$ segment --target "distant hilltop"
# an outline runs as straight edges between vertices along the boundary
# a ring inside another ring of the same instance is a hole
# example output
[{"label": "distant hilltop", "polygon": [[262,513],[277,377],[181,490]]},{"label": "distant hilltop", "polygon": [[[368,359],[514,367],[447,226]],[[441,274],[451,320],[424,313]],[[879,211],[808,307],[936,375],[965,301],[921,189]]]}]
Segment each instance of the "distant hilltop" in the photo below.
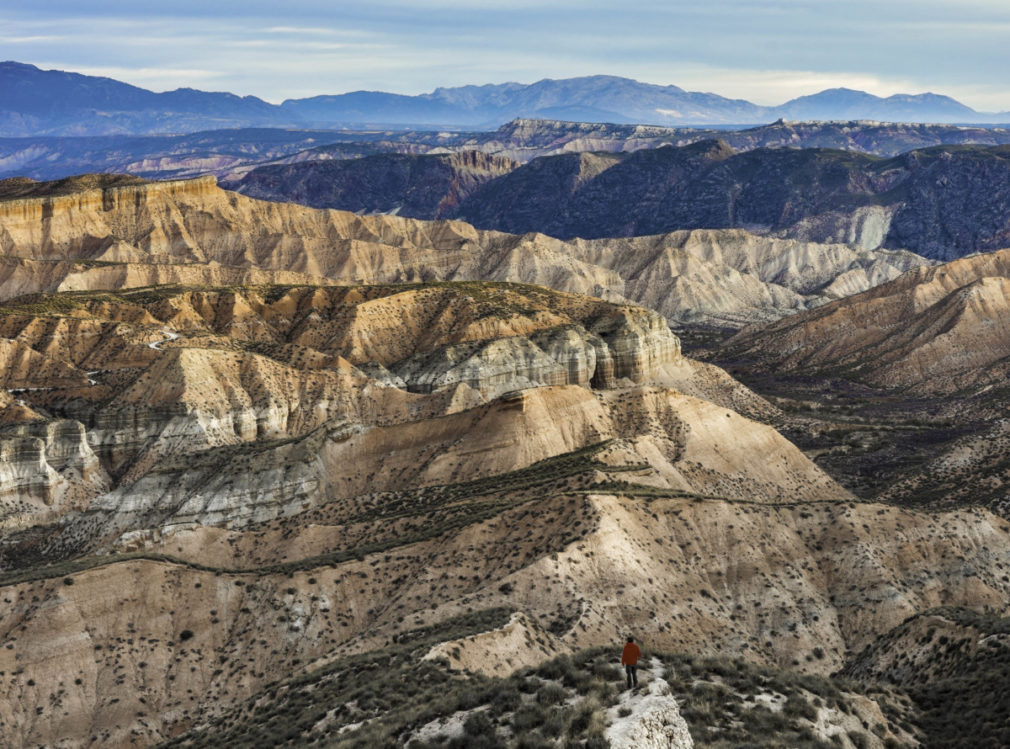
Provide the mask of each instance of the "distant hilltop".
[{"label": "distant hilltop", "polygon": [[674,85],[660,86],[614,76],[599,75],[565,79],[546,79],[530,84],[510,83],[435,89],[430,93],[412,96],[376,91],[360,91],[287,100],[278,106],[254,97],[184,88],[158,93],[108,78],[38,68],[33,65],[10,61],[0,63],[0,136],[80,135],[182,133],[237,127],[330,127],[367,126],[492,129],[518,117],[619,124],[672,125],[751,125],[783,120],[868,120],[894,122],[965,123],[1010,123],[1010,113],[981,113],[949,97],[932,93],[895,95],[884,98],[860,91],[842,88],[830,89],[768,107],[711,93],[690,92]]}]

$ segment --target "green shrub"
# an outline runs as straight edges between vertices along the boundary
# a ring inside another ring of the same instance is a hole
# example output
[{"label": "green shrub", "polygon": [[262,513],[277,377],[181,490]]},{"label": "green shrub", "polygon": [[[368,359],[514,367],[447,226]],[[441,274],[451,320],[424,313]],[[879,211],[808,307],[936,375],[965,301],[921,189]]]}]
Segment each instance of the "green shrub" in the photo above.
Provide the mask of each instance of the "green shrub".
[{"label": "green shrub", "polygon": [[544,723],[547,717],[546,709],[539,705],[534,703],[526,703],[519,707],[514,713],[511,720],[511,724],[517,735],[521,735],[538,727]]},{"label": "green shrub", "polygon": [[495,730],[494,726],[488,717],[485,711],[477,711],[469,715],[464,723],[463,728],[465,735],[471,737],[491,735],[495,735]]},{"label": "green shrub", "polygon": [[490,710],[493,716],[499,716],[505,713],[513,711],[522,703],[522,698],[520,692],[513,683],[501,683],[494,686],[487,695],[487,701],[490,705]]},{"label": "green shrub", "polygon": [[556,705],[566,700],[569,694],[567,690],[553,682],[549,682],[542,687],[537,693],[536,698],[537,702],[542,705]]},{"label": "green shrub", "polygon": [[816,721],[818,710],[803,697],[794,693],[788,697],[783,707],[783,715],[792,718],[802,718],[811,721]]}]

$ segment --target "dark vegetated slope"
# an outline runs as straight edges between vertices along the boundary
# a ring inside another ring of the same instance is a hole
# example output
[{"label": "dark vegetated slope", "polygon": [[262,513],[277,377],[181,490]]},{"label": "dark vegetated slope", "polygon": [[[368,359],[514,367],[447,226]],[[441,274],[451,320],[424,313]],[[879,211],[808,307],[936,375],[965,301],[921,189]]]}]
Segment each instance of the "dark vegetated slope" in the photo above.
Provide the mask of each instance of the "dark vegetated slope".
[{"label": "dark vegetated slope", "polygon": [[449,155],[378,154],[355,160],[331,160],[259,167],[238,183],[236,190],[253,198],[292,201],[318,208],[336,208],[358,212],[394,212],[405,217],[442,218],[481,185],[516,168],[515,162],[477,152],[463,152]]},{"label": "dark vegetated slope", "polygon": [[577,164],[575,154],[540,158],[476,192],[460,209],[459,216],[482,228],[493,228],[517,233],[538,231],[566,238],[576,236],[591,238],[654,234],[686,228],[762,227],[784,229],[802,218],[828,210],[851,207],[873,201],[878,188],[870,169],[879,160],[869,155],[821,149],[760,149],[738,154],[721,140],[708,140],[686,146],[642,150],[624,157],[617,165],[589,179],[559,185],[559,175],[572,174]]},{"label": "dark vegetated slope", "polygon": [[637,150],[629,154],[582,152],[543,156],[515,169],[470,154],[468,164],[457,163],[465,156],[376,156],[349,163],[312,162],[294,166],[262,166],[233,184],[237,190],[253,196],[363,212],[399,212],[418,218],[460,218],[480,228],[519,233],[538,232],[565,239],[651,235],[686,229],[742,228],[815,242],[855,242],[864,247],[906,248],[939,261],[1010,246],[1010,146],[937,146],[886,159],[864,153],[821,148],[759,148],[737,153],[723,140],[706,140],[686,145]]},{"label": "dark vegetated slope", "polygon": [[[1010,244],[1010,221],[1006,209],[1010,202],[1010,148],[972,146],[936,147],[888,159],[858,153],[824,149],[758,149],[738,154],[719,141],[707,141],[679,148],[669,147],[633,153],[611,168],[569,190],[559,189],[557,174],[571,170],[572,156],[545,157],[480,190],[462,205],[457,215],[481,227],[517,232],[540,231],[565,238],[655,234],[687,228],[754,228],[789,234],[800,221],[831,213],[848,214],[862,207],[883,206],[893,211],[893,220],[883,242],[884,246],[910,249],[935,259],[948,259],[972,252],[994,250]],[[804,227],[803,238],[826,242],[826,230]]]},{"label": "dark vegetated slope", "polygon": [[618,164],[624,156],[613,154],[565,154],[556,156],[540,158],[506,176],[488,183],[474,193],[455,213],[460,217],[467,217],[472,210],[485,226],[498,225],[502,230],[514,233],[538,232],[556,235],[560,233],[558,229],[580,219],[570,204],[577,192],[600,174]]},{"label": "dark vegetated slope", "polygon": [[694,180],[714,164],[732,155],[732,151],[721,141],[705,141],[681,148],[668,147],[639,151],[627,156],[575,154],[542,158],[483,188],[461,206],[458,215],[479,227],[492,227],[514,233],[539,232],[562,237],[580,236],[588,238],[655,233],[641,228],[640,222],[669,222],[667,212]]},{"label": "dark vegetated slope", "polygon": [[1010,246],[1010,145],[993,147],[969,146],[937,147],[911,152],[892,161],[903,165],[908,174],[902,190],[896,195],[904,203],[895,216],[887,241],[890,246],[903,246],[932,258],[948,260],[973,252],[996,250]]}]

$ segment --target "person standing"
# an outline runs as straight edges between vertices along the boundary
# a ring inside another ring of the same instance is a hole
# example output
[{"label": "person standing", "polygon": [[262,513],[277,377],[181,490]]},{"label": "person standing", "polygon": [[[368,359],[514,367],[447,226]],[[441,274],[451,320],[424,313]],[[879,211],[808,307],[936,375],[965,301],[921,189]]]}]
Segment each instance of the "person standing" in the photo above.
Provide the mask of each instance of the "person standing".
[{"label": "person standing", "polygon": [[641,656],[641,650],[635,642],[633,637],[629,636],[622,652],[621,663],[625,666],[627,679],[627,688],[631,690],[633,686],[637,688],[637,665],[638,661]]}]

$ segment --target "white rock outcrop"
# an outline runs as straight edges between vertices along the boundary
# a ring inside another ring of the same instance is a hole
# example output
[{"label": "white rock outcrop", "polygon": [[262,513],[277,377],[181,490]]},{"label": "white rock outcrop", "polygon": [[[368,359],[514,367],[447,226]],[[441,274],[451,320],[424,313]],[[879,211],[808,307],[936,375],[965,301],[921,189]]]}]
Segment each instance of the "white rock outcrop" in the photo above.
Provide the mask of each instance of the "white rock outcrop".
[{"label": "white rock outcrop", "polygon": [[[681,716],[677,700],[673,697],[668,683],[662,678],[663,668],[658,659],[652,658],[650,665],[654,676],[646,683],[640,668],[640,678],[644,684],[641,693],[625,692],[618,705],[610,709],[611,724],[605,733],[612,749],[693,749],[694,745],[685,719]],[[630,714],[620,714],[630,709]]]}]

